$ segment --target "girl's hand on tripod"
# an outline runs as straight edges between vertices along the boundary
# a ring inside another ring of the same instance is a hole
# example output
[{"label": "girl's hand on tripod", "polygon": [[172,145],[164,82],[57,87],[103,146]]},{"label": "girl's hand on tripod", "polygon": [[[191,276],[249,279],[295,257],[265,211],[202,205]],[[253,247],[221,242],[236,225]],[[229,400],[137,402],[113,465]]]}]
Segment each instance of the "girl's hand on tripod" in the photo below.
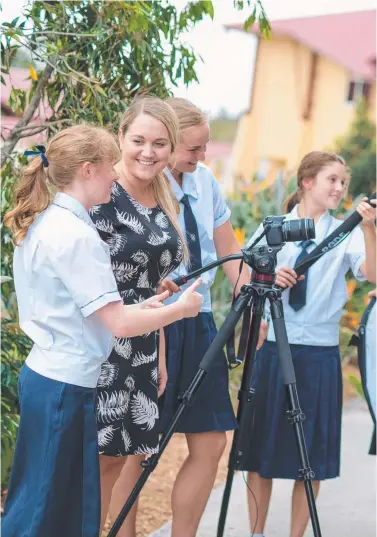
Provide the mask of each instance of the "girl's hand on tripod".
[{"label": "girl's hand on tripod", "polygon": [[176,285],[173,281],[168,279],[164,279],[160,284],[160,285],[158,289],[158,293],[161,293],[167,291],[169,292],[169,296],[171,296],[175,293],[180,291],[181,289],[180,287]]},{"label": "girl's hand on tripod", "polygon": [[289,287],[291,288],[300,280],[302,280],[306,277],[302,274],[299,278],[293,268],[287,267],[282,267],[277,270],[275,281],[275,284],[283,288]]}]

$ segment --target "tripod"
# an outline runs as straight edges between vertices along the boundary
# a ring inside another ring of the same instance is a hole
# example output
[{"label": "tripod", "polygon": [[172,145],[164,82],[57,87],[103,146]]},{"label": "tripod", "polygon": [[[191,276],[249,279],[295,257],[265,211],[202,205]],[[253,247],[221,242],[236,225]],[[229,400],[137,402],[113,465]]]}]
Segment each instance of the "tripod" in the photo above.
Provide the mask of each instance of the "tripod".
[{"label": "tripod", "polygon": [[289,414],[294,426],[302,468],[300,472],[304,480],[315,537],[321,537],[311,481],[314,476],[310,468],[305,443],[302,425],[303,415],[299,407],[294,371],[284,322],[281,292],[273,287],[275,277],[276,255],[282,246],[274,247],[264,246],[246,250],[242,253],[225,257],[191,274],[190,278],[230,260],[242,259],[253,269],[250,284],[243,285],[239,294],[219,331],[199,365],[198,370],[185,393],[179,398],[180,403],[166,431],[160,439],[159,451],[140,464],[144,469],[140,477],[109,532],[108,537],[115,537],[132,507],[149,476],[156,467],[186,408],[199,389],[214,362],[230,337],[243,313],[253,304],[253,315],[250,338],[248,339],[246,357],[239,398],[240,402],[237,414],[239,429],[235,431],[230,458],[229,468],[218,530],[218,537],[222,536],[227,512],[234,472],[237,465],[239,438],[244,426],[244,406],[251,401],[253,392],[250,388],[252,365],[256,350],[260,325],[262,319],[266,297],[270,301],[274,326],[283,373],[283,378],[288,390]]},{"label": "tripod", "polygon": [[[252,371],[258,339],[258,335],[266,300],[269,299],[273,324],[284,385],[286,386],[288,405],[288,420],[293,425],[301,467],[299,471],[299,476],[304,482],[314,536],[321,537],[321,533],[311,481],[315,476],[310,467],[306,447],[302,423],[305,417],[300,408],[297,392],[295,374],[284,319],[283,307],[280,290],[273,287],[275,277],[274,273],[263,274],[253,271],[251,278],[251,283],[244,292],[252,299],[252,309],[253,313],[249,339],[246,349],[244,368],[238,397],[239,401],[237,416],[239,428],[235,430],[228,464],[228,471],[218,524],[217,537],[223,536],[234,475],[235,471],[240,468],[243,451],[242,452],[243,439],[248,428],[248,410],[251,410],[255,391],[252,387]],[[251,303],[247,302],[245,306],[251,308]]]}]

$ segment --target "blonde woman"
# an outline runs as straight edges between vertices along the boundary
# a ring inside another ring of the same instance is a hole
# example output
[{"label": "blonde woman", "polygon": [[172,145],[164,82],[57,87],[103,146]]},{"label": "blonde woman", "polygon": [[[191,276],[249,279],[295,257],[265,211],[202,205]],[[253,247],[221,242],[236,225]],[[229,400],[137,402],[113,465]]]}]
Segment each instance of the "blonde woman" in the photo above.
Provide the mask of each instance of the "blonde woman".
[{"label": "blonde woman", "polygon": [[[190,262],[182,263],[161,285],[175,295],[168,300],[173,303],[180,298],[179,289],[171,280],[207,264],[219,257],[241,252],[230,222],[230,211],[225,202],[216,179],[208,167],[203,164],[210,133],[207,119],[203,112],[187,99],[171,98],[166,100],[178,117],[180,137],[171,166],[165,170],[180,208],[178,220],[185,235],[190,253]],[[172,537],[194,537],[214,482],[219,461],[226,445],[226,431],[234,429],[237,425],[228,391],[228,370],[224,353],[220,353],[199,391],[186,410],[176,432],[185,433],[189,452],[175,480],[172,495]],[[199,292],[203,295],[203,308],[194,323],[176,323],[165,333],[168,380],[161,407],[160,430],[165,430],[179,404],[179,395],[183,393],[196,373],[200,362],[216,335],[216,328],[211,307],[210,288],[214,280],[216,269],[202,274],[202,285]],[[226,263],[224,269],[231,286],[235,287],[239,274],[239,261]],[[124,529],[119,532],[120,537],[135,537],[135,527],[131,527],[132,516]],[[133,465],[128,465],[123,482],[131,481],[134,472]],[[245,267],[240,278],[238,288],[251,279]],[[260,345],[266,327],[261,330]]]},{"label": "blonde woman", "polygon": [[[155,97],[144,97],[134,101],[120,119],[119,140],[121,148],[121,160],[115,165],[120,178],[113,186],[110,203],[91,208],[92,218],[102,238],[109,244],[113,271],[124,304],[136,304],[152,297],[161,281],[182,263],[187,247],[177,223],[178,205],[171,191],[168,179],[162,172],[172,157],[178,141],[178,123],[175,113],[167,103]],[[157,452],[159,439],[158,422],[158,397],[164,391],[167,379],[163,333],[160,339],[160,352],[158,357],[158,340],[156,331],[148,331],[141,337],[115,339],[114,348],[108,360],[103,364],[97,389],[98,397],[97,411],[102,491],[102,521],[104,523],[112,492],[113,496],[110,512],[112,520],[117,516],[129,491],[122,477],[118,479],[128,455],[132,455],[136,462],[136,474],[142,457]],[[128,465],[126,472],[129,477],[131,471]]]},{"label": "blonde woman", "polygon": [[[113,137],[103,129],[84,125],[66,129],[52,138],[47,148],[40,147],[35,158],[25,170],[16,190],[16,207],[5,216],[4,224],[12,229],[15,246],[13,271],[18,304],[20,327],[35,343],[19,376],[20,422],[10,482],[2,522],[2,537],[98,537],[100,521],[100,492],[95,403],[96,387],[102,362],[107,358],[113,334],[125,338],[148,332],[188,315],[196,315],[201,305],[201,297],[192,290],[176,308],[168,306],[159,311],[147,310],[143,306],[157,307],[165,296],[153,297],[145,304],[125,307],[122,303],[111,267],[108,248],[101,240],[88,214],[90,206],[108,201],[113,183],[117,175],[113,167],[119,159],[119,150]],[[52,201],[50,195],[50,185],[58,192]]]}]

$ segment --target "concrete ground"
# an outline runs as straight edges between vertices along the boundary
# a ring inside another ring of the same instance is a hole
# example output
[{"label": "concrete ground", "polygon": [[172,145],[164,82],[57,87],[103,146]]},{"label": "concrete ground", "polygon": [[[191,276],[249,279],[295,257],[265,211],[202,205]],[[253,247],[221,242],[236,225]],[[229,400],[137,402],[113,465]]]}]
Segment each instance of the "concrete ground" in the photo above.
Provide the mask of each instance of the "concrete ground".
[{"label": "concrete ground", "polygon": [[[317,504],[318,513],[321,527],[322,537],[376,537],[376,499],[375,480],[376,458],[367,454],[372,432],[372,422],[365,405],[359,400],[354,400],[345,407],[343,415],[341,477],[323,483]],[[290,501],[292,482],[284,480],[275,480],[268,520],[265,531],[265,537],[289,537]],[[246,487],[242,473],[237,473],[233,483],[232,494],[224,537],[249,537],[247,508],[246,503]],[[223,486],[220,486],[212,492],[196,537],[216,537],[217,522],[222,498]],[[154,533],[149,537],[170,537],[170,521]],[[304,537],[312,537],[313,533],[310,526]]]}]

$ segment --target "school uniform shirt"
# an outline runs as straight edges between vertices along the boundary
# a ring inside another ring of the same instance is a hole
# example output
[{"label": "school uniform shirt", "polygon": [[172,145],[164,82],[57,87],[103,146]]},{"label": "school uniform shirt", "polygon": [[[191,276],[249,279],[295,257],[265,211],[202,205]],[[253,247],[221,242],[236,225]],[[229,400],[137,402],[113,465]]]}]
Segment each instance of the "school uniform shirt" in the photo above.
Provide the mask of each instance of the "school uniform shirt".
[{"label": "school uniform shirt", "polygon": [[[184,234],[186,234],[184,218],[184,205],[180,202],[184,195],[188,195],[190,204],[197,223],[201,250],[201,258],[203,267],[216,260],[217,256],[214,244],[214,230],[229,220],[231,213],[222,196],[218,182],[209,168],[202,163],[198,163],[196,170],[192,173],[183,173],[182,188],[176,181],[168,169],[164,170],[170,181],[174,193],[180,204],[180,212],[178,216],[178,223]],[[216,268],[203,273],[200,277],[204,281],[197,291],[203,296],[202,312],[211,312],[211,304],[210,288],[214,280],[216,273]],[[182,264],[168,276],[170,280],[188,274],[191,270],[186,266]],[[169,304],[177,301],[181,293],[176,293],[164,302]],[[182,290],[192,284],[193,280],[181,287]]]},{"label": "school uniform shirt", "polygon": [[108,357],[112,347],[112,335],[94,312],[108,303],[121,300],[110,263],[109,247],[101,239],[85,208],[75,198],[59,192],[51,205],[36,218],[21,246],[15,248],[13,271],[19,311],[20,328],[33,340],[34,345],[26,361],[27,365],[37,373],[51,379],[84,387],[96,388],[102,362]]},{"label": "school uniform shirt", "polygon": [[[359,226],[352,231],[350,235],[333,249],[326,253],[310,267],[307,276],[307,295],[306,305],[300,310],[296,312],[289,304],[289,290],[283,291],[282,296],[285,320],[289,343],[319,346],[335,346],[339,344],[339,324],[347,297],[346,274],[350,268],[355,278],[361,281],[365,280],[360,271],[360,267],[365,260],[365,247],[364,236]],[[326,211],[317,222],[315,226],[316,235],[313,244],[307,248],[308,254],[340,225],[342,221],[335,218]],[[276,272],[280,267],[287,266],[293,268],[299,255],[302,251],[300,242],[287,242],[277,256],[277,265]],[[276,341],[271,319],[269,326],[267,340]],[[297,206],[290,213],[285,215],[286,219],[298,219]],[[263,230],[262,223],[249,242],[250,245]],[[266,244],[265,236],[258,244]],[[269,305],[267,300],[267,310]]]}]

